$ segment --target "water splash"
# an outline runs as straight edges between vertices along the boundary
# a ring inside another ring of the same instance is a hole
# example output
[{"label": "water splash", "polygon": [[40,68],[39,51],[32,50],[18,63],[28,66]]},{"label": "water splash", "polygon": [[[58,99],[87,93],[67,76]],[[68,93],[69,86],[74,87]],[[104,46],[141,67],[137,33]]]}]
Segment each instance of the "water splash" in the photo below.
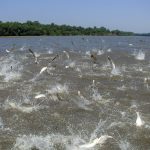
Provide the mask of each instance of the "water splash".
[{"label": "water splash", "polygon": [[126,140],[120,140],[119,142],[119,146],[121,150],[133,150],[133,149],[130,143]]},{"label": "water splash", "polygon": [[80,93],[82,92],[78,91],[78,95],[81,101],[86,105],[92,104]]},{"label": "water splash", "polygon": [[112,139],[114,138],[111,136],[106,135],[102,135],[100,138],[97,138],[92,141],[92,142],[85,144],[81,145],[80,148],[90,149],[91,148],[95,147],[97,145],[102,146],[106,141],[106,140],[111,138]]},{"label": "water splash", "polygon": [[[131,57],[132,52],[128,50],[131,49],[123,39],[121,46],[110,43],[115,50],[111,52],[106,48],[102,51],[97,48],[97,55],[98,63],[93,65],[90,59],[92,47],[98,44],[93,42],[96,37],[89,37],[89,41],[86,48],[80,42],[74,52],[68,52],[72,59],[67,59],[67,56],[63,52],[64,48],[60,47],[59,51],[60,59],[54,64],[52,64],[53,68],[48,65],[48,69],[46,70],[46,74],[39,75],[40,69],[49,61],[52,56],[48,52],[49,49],[45,49],[46,43],[38,48],[38,45],[34,45],[35,38],[29,44],[41,53],[39,64],[35,65],[28,55],[27,51],[21,52],[19,48],[15,51],[11,51],[6,55],[5,49],[11,49],[7,43],[5,48],[2,48],[2,54],[0,58],[2,66],[0,66],[0,72],[4,65],[13,63],[11,71],[11,67],[7,69],[8,75],[12,72],[20,74],[19,81],[15,81],[16,77],[12,77],[6,84],[5,80],[6,72],[0,78],[1,80],[0,87],[6,87],[1,90],[1,110],[2,120],[0,126],[2,126],[0,131],[3,131],[5,126],[11,127],[13,130],[12,134],[13,138],[18,137],[13,150],[20,149],[28,150],[31,149],[47,149],[84,150],[80,146],[84,144],[90,144],[96,139],[104,135],[111,135],[117,140],[122,150],[142,147],[146,149],[145,141],[150,139],[147,135],[150,128],[147,124],[142,128],[135,128],[136,118],[135,110],[137,110],[134,106],[130,106],[133,100],[135,100],[137,107],[142,111],[144,122],[149,123],[149,111],[147,103],[148,102],[149,90],[144,87],[150,83],[147,79],[149,76],[149,70],[150,66],[148,60],[143,63],[141,63]],[[149,57],[148,47],[145,45],[136,45],[136,47],[144,47],[143,52]],[[66,125],[70,124],[73,128],[74,134],[66,132]],[[105,58],[108,53],[112,57],[113,63],[107,63]],[[59,41],[60,36],[55,38],[64,45],[67,46],[65,42],[68,38]],[[4,101],[8,96],[11,98],[9,102],[4,104]],[[33,124],[27,121],[29,117],[33,117]],[[137,139],[134,138],[138,137],[141,143],[134,145],[130,145],[136,143]],[[122,67],[117,68],[120,63],[126,67],[123,71]],[[95,145],[94,147],[88,149],[104,149]],[[111,145],[107,140],[106,145],[111,149],[113,145]],[[116,129],[121,136],[120,140],[116,134]],[[5,147],[7,143],[4,141],[1,142]],[[100,123],[97,126],[97,120],[101,119]],[[112,41],[117,43],[114,39],[118,40],[116,36]],[[126,45],[127,51],[122,51]],[[45,94],[46,98],[40,95],[38,94]],[[69,66],[69,69],[65,69],[64,66]],[[17,122],[24,125],[22,129],[22,125],[18,125]],[[59,49],[54,49],[54,54]],[[35,82],[30,82],[33,77]],[[37,105],[37,109],[31,108]],[[18,118],[18,120],[14,118],[15,114]],[[33,133],[30,135],[23,135],[28,133]],[[131,40],[132,44],[137,42]],[[86,52],[83,52],[85,49],[90,51]],[[121,71],[122,76],[117,72]],[[40,127],[35,130],[38,124]],[[76,92],[80,90],[80,95]],[[41,108],[49,108],[42,110],[41,112]],[[93,87],[88,89],[89,85]],[[60,133],[60,135],[56,135],[55,133]],[[69,45],[66,49],[70,49]],[[116,62],[114,58],[118,58]],[[38,99],[34,98],[38,95]],[[36,133],[39,135],[31,135]],[[6,136],[2,134],[2,138]],[[146,136],[146,140],[142,138]],[[78,54],[78,49],[81,50]],[[51,39],[49,41],[54,42]],[[22,58],[26,56],[26,59]],[[44,100],[42,104],[40,102]]]},{"label": "water splash", "polygon": [[129,46],[133,46],[132,42],[131,44],[130,42]]},{"label": "water splash", "polygon": [[58,93],[63,94],[64,93],[65,94],[69,94],[69,88],[67,84],[62,85],[62,84],[57,83],[56,85],[52,86],[49,87],[51,88],[47,90],[48,94],[54,94]]},{"label": "water splash", "polygon": [[104,52],[103,50],[98,50],[97,55],[101,55],[105,53]]},{"label": "water splash", "polygon": [[25,45],[21,47],[20,46],[20,51],[25,51],[26,49],[26,45]]},{"label": "water splash", "polygon": [[93,93],[92,98],[96,101],[100,101],[102,98],[101,94],[99,93],[97,89],[93,89]]},{"label": "water splash", "polygon": [[3,129],[4,127],[3,121],[1,117],[0,118],[0,129]]},{"label": "water splash", "polygon": [[23,70],[23,67],[17,60],[16,61],[12,55],[10,58],[6,58],[2,63],[1,61],[0,71],[0,75],[3,76],[4,76],[4,80],[7,82],[11,80],[15,80],[20,79],[21,75],[21,71]]},{"label": "water splash", "polygon": [[63,51],[63,54],[64,52],[68,60],[70,57],[70,56],[68,52],[67,51]]},{"label": "water splash", "polygon": [[76,64],[76,62],[74,61],[69,60],[71,61],[67,62],[68,63],[65,67],[66,69],[69,68],[73,68],[71,69],[75,68]]},{"label": "water splash", "polygon": [[116,66],[112,59],[108,56],[108,58],[107,56],[108,60],[112,67],[111,74],[115,76],[117,76],[121,74],[121,73],[118,67],[116,67]]},{"label": "water splash", "polygon": [[69,88],[67,84],[61,85],[63,84],[56,83],[58,84],[48,87],[50,88],[46,90],[47,92],[47,96],[50,96],[48,97],[54,101],[58,101],[64,99],[69,93]]},{"label": "water splash", "polygon": [[135,59],[140,60],[144,60],[145,58],[145,52],[141,50],[140,51],[135,53],[134,56],[135,54]]},{"label": "water splash", "polygon": [[6,100],[4,106],[5,109],[15,109],[21,112],[26,113],[30,113],[34,111],[37,111],[40,107],[38,105],[30,106],[32,105],[26,106],[25,106],[21,104],[14,101],[12,101]]},{"label": "water splash", "polygon": [[120,86],[122,87],[117,87],[117,90],[123,91],[127,90],[127,87],[124,85]]},{"label": "water splash", "polygon": [[35,135],[25,135],[21,136],[16,139],[16,142],[12,150],[26,150],[33,149],[44,150],[58,149],[73,150],[79,150],[79,146],[82,141],[83,143],[83,141],[80,137],[76,136],[66,136],[59,134],[52,134],[44,136],[40,135],[41,136]]},{"label": "water splash", "polygon": [[48,54],[53,54],[54,53],[54,49],[52,48],[46,48],[48,52]]},{"label": "water splash", "polygon": [[90,138],[90,142],[94,140],[96,137],[97,139],[97,135],[101,132],[103,132],[103,130],[101,130],[104,126],[106,124],[106,120],[104,121],[100,120],[94,130],[91,134]]},{"label": "water splash", "polygon": [[85,54],[89,56],[91,55],[91,52],[90,51],[86,51]]},{"label": "water splash", "polygon": [[107,56],[107,58],[112,67],[112,69],[115,69],[116,67],[115,63],[113,61],[110,56]]},{"label": "water splash", "polygon": [[56,149],[73,150],[79,150],[90,149],[94,147],[94,146],[98,144],[101,146],[108,140],[106,139],[113,139],[113,137],[106,135],[104,135],[99,138],[97,138],[91,142],[86,144],[82,144],[82,143],[86,143],[83,139],[78,136],[73,135],[67,136],[66,136],[59,134],[52,134],[44,136],[40,135],[33,135],[29,134],[31,135],[25,135],[18,137],[17,136],[16,142],[12,149],[13,150],[27,150],[31,149],[46,150]]},{"label": "water splash", "polygon": [[76,105],[80,108],[87,110],[92,110],[87,106],[91,104],[91,102],[84,97],[81,93],[82,92],[78,91],[78,95],[76,99],[73,100]]},{"label": "water splash", "polygon": [[136,112],[137,115],[136,124],[137,127],[140,127],[144,125],[144,122],[141,118],[139,112]]},{"label": "water splash", "polygon": [[111,72],[111,74],[116,76],[121,75],[120,69],[118,68],[113,68]]},{"label": "water splash", "polygon": [[111,52],[112,51],[110,47],[108,50],[107,48],[107,52]]}]

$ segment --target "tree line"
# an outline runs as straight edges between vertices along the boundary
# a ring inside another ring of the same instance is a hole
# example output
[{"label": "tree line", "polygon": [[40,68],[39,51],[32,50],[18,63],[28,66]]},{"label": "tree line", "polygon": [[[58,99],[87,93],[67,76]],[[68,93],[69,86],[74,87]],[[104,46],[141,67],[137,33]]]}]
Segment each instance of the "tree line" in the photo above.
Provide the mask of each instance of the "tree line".
[{"label": "tree line", "polygon": [[110,30],[104,27],[88,27],[86,28],[79,26],[62,25],[58,25],[54,23],[46,24],[41,24],[40,22],[36,21],[28,21],[24,23],[16,22],[4,22],[0,21],[0,36],[35,36],[46,35],[55,36],[60,35],[64,36],[73,35],[114,35],[125,36],[134,35],[134,33],[132,32],[126,32],[118,30],[114,30],[110,31]]}]

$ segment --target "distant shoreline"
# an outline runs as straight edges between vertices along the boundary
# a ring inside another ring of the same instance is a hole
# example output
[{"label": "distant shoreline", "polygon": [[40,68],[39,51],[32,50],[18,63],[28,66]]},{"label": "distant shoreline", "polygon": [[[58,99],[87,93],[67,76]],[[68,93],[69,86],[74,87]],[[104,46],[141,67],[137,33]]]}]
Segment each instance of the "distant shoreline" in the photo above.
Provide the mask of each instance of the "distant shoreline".
[{"label": "distant shoreline", "polygon": [[129,37],[136,36],[140,37],[141,36],[145,37],[143,36],[147,37],[150,36],[150,35],[144,35],[140,34],[142,35],[34,35],[20,36],[0,36],[0,38],[16,38],[23,37],[21,38],[30,37],[50,37],[48,36],[55,37],[62,37],[60,36],[66,37],[68,37],[71,36],[69,37],[74,36],[84,37],[91,36],[95,36],[96,37],[97,36],[106,37],[104,36],[109,37],[114,37],[112,36],[117,37],[126,37],[130,36]]},{"label": "distant shoreline", "polygon": [[42,24],[37,21],[28,21],[24,23],[14,22],[4,22],[0,21],[0,37],[4,37],[25,36],[150,36],[150,33],[138,33],[123,31],[117,30],[119,29],[114,30],[110,30],[104,27],[99,27],[93,26],[95,27],[89,27],[85,28],[80,26],[60,25],[54,24],[56,23],[46,24]]},{"label": "distant shoreline", "polygon": [[80,36],[130,36],[135,34],[132,32],[128,32],[117,30],[110,30],[104,27],[99,27],[93,26],[95,27],[89,27],[85,28],[80,26],[60,25],[54,24],[56,23],[46,24],[42,24],[37,21],[28,21],[24,23],[14,22],[4,22],[0,21],[0,36],[77,36],[75,35]]}]

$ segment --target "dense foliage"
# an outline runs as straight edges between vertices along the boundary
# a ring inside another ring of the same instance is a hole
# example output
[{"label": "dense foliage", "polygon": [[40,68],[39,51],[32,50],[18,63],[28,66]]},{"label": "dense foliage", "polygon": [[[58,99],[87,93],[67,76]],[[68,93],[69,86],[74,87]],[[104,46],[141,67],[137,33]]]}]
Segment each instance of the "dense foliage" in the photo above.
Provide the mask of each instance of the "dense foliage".
[{"label": "dense foliage", "polygon": [[27,21],[26,23],[12,22],[4,22],[0,21],[0,36],[30,36],[37,35],[35,36],[42,35],[133,35],[133,33],[131,32],[125,32],[117,30],[110,31],[110,30],[105,28],[105,27],[96,27],[90,28],[92,27],[84,28],[80,26],[76,27],[77,26],[61,25],[57,25],[53,23],[49,24],[42,24],[37,21]]}]

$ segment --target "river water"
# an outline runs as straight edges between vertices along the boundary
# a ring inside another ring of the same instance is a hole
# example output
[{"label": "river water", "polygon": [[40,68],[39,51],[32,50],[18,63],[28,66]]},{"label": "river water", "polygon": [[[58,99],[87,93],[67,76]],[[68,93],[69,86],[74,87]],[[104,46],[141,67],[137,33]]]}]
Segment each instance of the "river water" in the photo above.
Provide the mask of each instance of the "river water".
[{"label": "river water", "polygon": [[[59,36],[49,37],[18,37],[0,38],[0,149],[5,150],[86,150],[149,150],[150,148],[150,41],[149,37],[140,37],[132,36],[128,37],[108,36],[69,36],[63,37]],[[141,124],[138,124],[137,115],[139,111],[139,119]]]}]

